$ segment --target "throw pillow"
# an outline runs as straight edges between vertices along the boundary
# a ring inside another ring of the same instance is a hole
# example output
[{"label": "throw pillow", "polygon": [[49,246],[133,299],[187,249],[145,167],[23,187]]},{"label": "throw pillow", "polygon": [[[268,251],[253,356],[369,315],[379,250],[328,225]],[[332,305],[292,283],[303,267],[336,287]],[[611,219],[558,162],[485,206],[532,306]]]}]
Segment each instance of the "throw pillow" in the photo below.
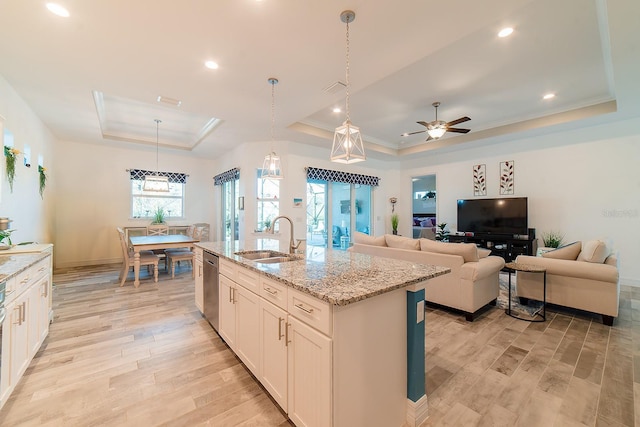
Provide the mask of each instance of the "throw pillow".
[{"label": "throw pillow", "polygon": [[487,257],[491,254],[491,250],[484,248],[482,248],[478,247],[477,250],[478,259],[486,258]]},{"label": "throw pillow", "polygon": [[604,241],[598,240],[591,240],[593,241],[588,241],[584,244],[580,253],[577,258],[578,261],[583,261],[593,263],[603,263],[609,254],[609,252]]},{"label": "throw pillow", "polygon": [[386,246],[385,236],[381,236],[377,237],[368,235],[364,233],[359,232],[355,231],[353,235],[353,239],[354,243],[356,243],[377,246]]},{"label": "throw pillow", "polygon": [[465,262],[478,262],[478,251],[476,245],[472,243],[449,243],[429,240],[427,239],[420,239],[420,249],[423,251],[462,256]]},{"label": "throw pillow", "polygon": [[553,250],[543,253],[541,257],[547,258],[569,260],[576,260],[582,248],[582,243],[579,241],[577,241],[572,243],[565,245]]},{"label": "throw pillow", "polygon": [[384,237],[386,242],[386,246],[394,248],[414,250],[420,250],[420,244],[418,240],[406,237],[394,235],[385,234]]}]

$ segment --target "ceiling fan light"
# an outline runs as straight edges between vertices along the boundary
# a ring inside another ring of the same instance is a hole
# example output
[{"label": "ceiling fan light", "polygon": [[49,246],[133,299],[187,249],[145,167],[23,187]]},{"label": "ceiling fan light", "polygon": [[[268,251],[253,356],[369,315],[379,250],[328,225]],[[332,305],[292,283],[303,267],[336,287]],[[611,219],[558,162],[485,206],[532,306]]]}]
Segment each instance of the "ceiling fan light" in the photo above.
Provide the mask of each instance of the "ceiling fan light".
[{"label": "ceiling fan light", "polygon": [[261,179],[275,179],[279,180],[283,178],[281,167],[280,157],[275,154],[275,152],[270,152],[264,159],[261,174]]},{"label": "ceiling fan light", "polygon": [[164,176],[153,175],[149,175],[145,177],[143,187],[143,191],[148,192],[160,192],[169,193],[169,185],[168,178]]},{"label": "ceiling fan light", "polygon": [[446,122],[442,121],[436,121],[431,123],[430,123],[427,129],[427,132],[431,138],[436,139],[438,139],[443,136],[446,131]]},{"label": "ceiling fan light", "polygon": [[330,160],[337,163],[350,164],[367,160],[360,131],[358,127],[352,125],[350,121],[347,120],[335,130]]}]

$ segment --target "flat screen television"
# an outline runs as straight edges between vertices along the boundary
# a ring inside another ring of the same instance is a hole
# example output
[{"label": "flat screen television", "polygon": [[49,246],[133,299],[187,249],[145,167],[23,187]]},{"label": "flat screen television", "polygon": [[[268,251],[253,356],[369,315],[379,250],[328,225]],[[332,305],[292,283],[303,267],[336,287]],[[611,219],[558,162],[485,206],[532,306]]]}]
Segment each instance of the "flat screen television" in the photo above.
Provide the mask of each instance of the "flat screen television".
[{"label": "flat screen television", "polygon": [[471,232],[480,234],[499,235],[524,235],[528,234],[528,204],[526,196],[518,198],[503,198],[458,200],[457,205],[457,230],[463,232]]}]

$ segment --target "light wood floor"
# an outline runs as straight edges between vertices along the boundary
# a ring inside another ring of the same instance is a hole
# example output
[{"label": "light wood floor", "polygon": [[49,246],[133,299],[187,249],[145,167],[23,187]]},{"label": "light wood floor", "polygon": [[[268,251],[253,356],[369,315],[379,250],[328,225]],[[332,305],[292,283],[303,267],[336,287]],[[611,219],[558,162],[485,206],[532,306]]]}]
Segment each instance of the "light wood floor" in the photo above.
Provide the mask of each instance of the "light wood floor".
[{"label": "light wood floor", "polygon": [[[132,286],[132,272],[124,288],[117,287],[118,266],[101,266],[55,272],[54,318],[49,335],[0,415],[0,426],[200,426],[289,426],[293,425],[195,309],[190,269],[182,269],[173,280],[161,273],[158,285],[145,275],[138,290]],[[465,322],[462,315],[429,307],[426,316],[426,380],[430,417],[424,426],[640,426],[640,288],[624,288],[621,297],[621,314],[611,329],[588,315],[552,311],[544,324],[525,323],[506,316],[501,309],[490,308],[473,323]]]}]

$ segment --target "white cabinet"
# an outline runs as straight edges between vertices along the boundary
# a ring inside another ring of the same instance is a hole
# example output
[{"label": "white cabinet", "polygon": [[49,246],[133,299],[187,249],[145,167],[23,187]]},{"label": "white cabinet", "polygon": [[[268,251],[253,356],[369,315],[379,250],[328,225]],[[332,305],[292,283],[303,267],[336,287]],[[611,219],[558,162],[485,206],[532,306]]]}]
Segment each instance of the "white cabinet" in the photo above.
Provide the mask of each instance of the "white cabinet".
[{"label": "white cabinet", "polygon": [[288,339],[288,417],[298,426],[328,426],[332,425],[331,399],[332,395],[331,385],[332,373],[331,369],[332,347],[331,339],[301,322],[290,315],[287,335]]},{"label": "white cabinet", "polygon": [[5,305],[6,317],[2,327],[2,347],[0,369],[0,408],[4,404],[26,370],[35,354],[48,334],[49,327],[51,292],[51,257],[47,257],[7,280],[7,291]]},{"label": "white cabinet", "polygon": [[287,312],[265,300],[261,298],[260,305],[260,369],[261,373],[260,380],[263,385],[274,399],[281,407],[287,413],[288,402],[287,383],[288,358],[286,338],[285,334],[288,323],[288,317]]},{"label": "white cabinet", "polygon": [[219,328],[218,332],[223,339],[231,348],[235,350],[236,324],[236,314],[234,296],[236,289],[236,284],[226,276],[221,274],[219,276]]},{"label": "white cabinet", "polygon": [[195,273],[195,304],[198,309],[201,313],[204,313],[204,289],[203,266],[203,249],[199,248],[195,248],[195,263],[194,267]]},{"label": "white cabinet", "polygon": [[259,334],[260,328],[259,297],[252,292],[245,289],[241,286],[237,286],[235,291],[236,329],[235,352],[256,377],[260,377],[260,343]]},{"label": "white cabinet", "polygon": [[[219,274],[219,334],[240,358],[253,374],[259,377],[260,356],[259,325],[259,297],[255,294],[232,280],[227,275]],[[234,273],[228,269],[236,268],[228,265],[226,271],[229,276],[238,277],[238,271]],[[243,283],[249,280],[247,274],[239,274],[244,278]],[[258,283],[251,286],[258,290]],[[254,279],[257,281],[257,274]]]}]

